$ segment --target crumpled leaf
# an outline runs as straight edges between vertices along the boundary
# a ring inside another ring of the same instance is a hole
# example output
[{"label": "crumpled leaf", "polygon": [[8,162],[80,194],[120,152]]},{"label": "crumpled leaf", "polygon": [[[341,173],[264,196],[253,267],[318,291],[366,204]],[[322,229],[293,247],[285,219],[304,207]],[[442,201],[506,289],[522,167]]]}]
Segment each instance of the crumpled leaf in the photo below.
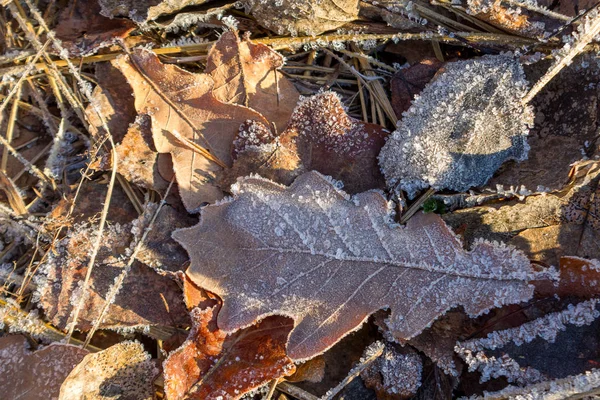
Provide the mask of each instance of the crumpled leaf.
[{"label": "crumpled leaf", "polygon": [[385,400],[404,399],[411,398],[416,392],[421,385],[422,373],[423,366],[421,358],[418,353],[409,347],[401,348],[391,343],[386,343],[383,354],[366,369],[361,372],[361,377],[365,382],[366,386],[374,390],[377,394],[377,399]]},{"label": "crumpled leaf", "polygon": [[462,305],[469,315],[478,315],[494,307],[528,300],[534,291],[526,282],[536,276],[524,255],[508,247],[481,241],[469,252],[464,251],[461,243],[437,215],[420,214],[410,220],[406,227],[391,225],[389,205],[379,192],[365,192],[350,198],[327,178],[315,171],[301,176],[288,188],[259,177],[245,177],[232,187],[233,199],[204,208],[200,225],[174,232],[173,236],[190,253],[191,263],[187,273],[196,284],[220,296],[225,303],[218,317],[218,327],[229,333],[249,325],[267,315],[285,315],[294,319],[295,327],[289,337],[288,354],[294,360],[308,359],[326,350],[351,331],[356,330],[374,311],[389,307],[392,311],[388,324],[395,336],[407,339],[416,335],[449,309]]},{"label": "crumpled leaf", "polygon": [[246,107],[219,102],[212,94],[213,82],[207,74],[193,74],[175,66],[162,64],[154,53],[147,50],[137,49],[128,57],[121,57],[113,63],[126,77],[134,91],[136,111],[151,115],[151,124],[155,147],[159,153],[171,153],[175,172],[182,200],[188,211],[193,211],[206,202],[212,202],[223,197],[222,190],[215,185],[215,174],[223,168],[232,165],[231,150],[232,142],[241,124],[247,120],[255,120],[268,124],[260,114]]},{"label": "crumpled leaf", "polygon": [[478,59],[447,63],[444,72],[426,86],[405,115],[379,155],[379,162],[389,188],[393,188],[397,185],[412,198],[418,190],[431,186],[436,189],[449,189],[461,191],[486,183],[505,160],[522,160],[526,158],[528,149],[526,138],[529,126],[534,121],[531,108],[521,103],[521,98],[526,94],[527,86],[523,70],[518,61],[509,56],[486,56]]},{"label": "crumpled leaf", "polygon": [[284,64],[284,57],[263,44],[253,44],[247,35],[240,40],[237,33],[232,31],[223,33],[209,52],[205,71],[214,81],[213,95],[222,102],[242,105],[253,109],[260,113],[280,131],[284,130],[299,98],[299,94],[295,87],[279,70]]},{"label": "crumpled leaf", "polygon": [[59,16],[58,22],[55,28],[56,37],[61,40],[62,46],[68,50],[71,57],[87,56],[92,54],[102,47],[106,47],[127,36],[136,26],[133,22],[123,19],[111,19],[100,15],[100,7],[97,1],[93,0],[88,1],[78,0],[72,0],[69,6],[63,9]]},{"label": "crumpled leaf", "polygon": [[28,350],[27,338],[20,335],[0,337],[0,387],[2,391],[1,397],[5,399],[36,400],[45,400],[58,397],[61,385],[71,371],[89,352],[77,346],[56,343],[35,351]]},{"label": "crumpled leaf", "polygon": [[190,6],[204,4],[210,0],[98,0],[102,9],[101,14],[107,17],[112,18],[118,16],[124,16],[129,18],[138,23],[144,23],[153,20],[162,15],[173,13],[185,7]]},{"label": "crumpled leaf", "polygon": [[73,369],[61,387],[59,400],[79,400],[83,398],[91,400],[102,400],[111,398],[145,400],[155,399],[153,383],[158,371],[150,355],[144,349],[141,343],[134,341],[124,341],[99,352],[87,355],[79,365]]},{"label": "crumpled leaf", "polygon": [[280,35],[290,34],[295,35],[310,35],[314,36],[326,31],[335,29],[357,18],[359,10],[358,0],[285,0],[275,1],[253,0],[244,0],[243,3],[246,8],[246,12],[255,17],[260,24]]},{"label": "crumpled leaf", "polygon": [[189,399],[207,400],[212,399],[237,399],[246,393],[270,381],[293,373],[295,369],[293,362],[285,355],[286,340],[292,325],[290,320],[277,316],[266,318],[258,324],[229,335],[217,327],[217,317],[220,307],[219,305],[204,309],[196,308],[191,312],[194,326],[186,342],[169,356],[163,365],[165,377],[165,393],[170,400]]},{"label": "crumpled leaf", "polygon": [[342,181],[347,192],[356,193],[385,186],[375,158],[383,146],[388,132],[378,125],[365,123],[349,116],[345,111],[339,97],[334,92],[325,92],[302,100],[297,106],[293,113],[287,130],[277,137],[273,136],[266,126],[254,122],[243,125],[234,144],[234,154],[238,154],[232,169],[224,172],[223,186],[229,186],[239,177],[255,173],[280,183],[288,185],[299,175],[307,171],[315,170]]},{"label": "crumpled leaf", "polygon": [[[180,289],[175,281],[169,277],[160,275],[149,267],[136,261],[124,282],[122,288],[106,314],[99,328],[121,328],[154,325],[169,326],[188,325],[189,321]],[[38,275],[35,279],[38,287],[36,296],[39,300],[39,304],[52,324],[61,329],[65,330],[72,317],[72,313],[82,294],[81,285],[86,274],[89,255],[97,230],[96,226],[75,225],[69,234],[58,243],[54,251],[40,267]],[[99,315],[105,303],[107,292],[128,261],[126,254],[132,240],[131,225],[120,226],[111,224],[105,229],[103,241],[90,280],[90,289],[86,294],[86,299],[79,315],[77,329],[85,331],[91,328],[93,322]]]}]

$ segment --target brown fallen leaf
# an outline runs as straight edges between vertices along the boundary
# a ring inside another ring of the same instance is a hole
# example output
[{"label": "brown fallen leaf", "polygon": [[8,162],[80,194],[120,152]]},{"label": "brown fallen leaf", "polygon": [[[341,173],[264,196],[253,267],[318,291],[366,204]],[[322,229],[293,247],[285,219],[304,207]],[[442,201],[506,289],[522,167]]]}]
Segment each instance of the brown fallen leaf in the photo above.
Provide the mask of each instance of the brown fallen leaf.
[{"label": "brown fallen leaf", "polygon": [[[165,204],[161,209],[153,224],[151,230],[144,241],[141,248],[136,257],[137,260],[154,269],[175,272],[184,270],[184,264],[189,260],[185,250],[167,233],[177,229],[191,226],[197,223],[197,219],[184,212],[179,212],[174,208]],[[136,225],[139,225],[138,234],[142,231],[144,226],[148,226],[156,211],[158,204],[149,204],[145,207],[143,216],[136,221]]]},{"label": "brown fallen leaf", "polygon": [[377,156],[384,143],[388,132],[378,125],[365,123],[349,116],[345,111],[339,97],[334,92],[324,92],[301,101],[294,110],[287,130],[273,140],[267,128],[257,123],[251,123],[243,125],[235,142],[234,152],[237,156],[233,168],[224,173],[223,186],[231,185],[239,177],[255,173],[283,184],[289,184],[299,175],[306,171],[315,170],[341,181],[348,192],[353,193],[384,187],[384,182],[377,163]]},{"label": "brown fallen leaf", "polygon": [[153,382],[158,373],[158,369],[151,357],[138,341],[124,341],[99,352],[87,355],[71,372],[61,387],[59,400],[78,400],[82,399],[101,400],[111,398],[143,400],[151,400],[155,398]]},{"label": "brown fallen leaf", "polygon": [[233,199],[204,208],[200,225],[176,231],[172,235],[190,253],[191,265],[187,273],[196,284],[221,297],[225,303],[218,317],[219,328],[231,333],[268,315],[286,315],[296,321],[288,342],[288,355],[295,360],[309,359],[323,352],[365,322],[369,315],[387,306],[393,311],[387,323],[395,336],[407,339],[415,336],[451,308],[462,305],[470,316],[478,315],[498,306],[528,300],[534,291],[527,281],[537,276],[526,257],[510,248],[482,241],[478,242],[470,252],[466,252],[454,234],[435,214],[420,214],[410,220],[406,227],[391,225],[389,204],[380,193],[370,191],[350,197],[335,186],[330,179],[314,171],[302,175],[288,188],[259,177],[245,177],[232,187]]},{"label": "brown fallen leaf", "polygon": [[165,393],[170,400],[187,399],[238,399],[248,392],[272,380],[292,374],[295,369],[293,362],[286,356],[285,347],[288,335],[293,326],[292,322],[288,319],[276,316],[267,318],[257,324],[229,335],[217,327],[217,317],[220,307],[219,305],[204,309],[196,308],[191,312],[194,327],[185,343],[168,357],[163,365],[165,380]]},{"label": "brown fallen leaf", "polygon": [[250,14],[263,26],[281,35],[287,34],[296,35],[310,35],[314,36],[326,31],[335,29],[357,18],[359,9],[357,0],[283,0],[275,2],[258,0],[246,0],[242,2],[246,8],[246,12]]},{"label": "brown fallen leaf", "polygon": [[208,2],[210,0],[98,0],[102,9],[101,14],[107,17],[112,18],[119,16],[127,17],[138,23],[142,24],[155,19],[162,15],[173,13],[182,9],[187,6],[200,5]]},{"label": "brown fallen leaf", "polygon": [[260,114],[246,107],[221,102],[212,95],[213,81],[207,74],[193,74],[172,65],[162,64],[156,55],[148,50],[138,49],[127,57],[122,56],[113,63],[125,76],[133,88],[135,99],[135,106],[138,113],[150,114],[154,143],[158,153],[171,153],[175,172],[182,200],[188,211],[193,211],[205,203],[214,201],[223,197],[222,190],[215,185],[216,173],[232,164],[231,151],[233,140],[241,124],[247,120],[256,120],[268,124]]},{"label": "brown fallen leaf", "polygon": [[0,397],[7,399],[34,400],[45,400],[58,397],[61,385],[73,368],[82,361],[89,351],[75,346],[55,343],[36,351],[29,351],[26,337],[19,335],[5,336],[0,338],[0,387],[2,391]]},{"label": "brown fallen leaf", "polygon": [[55,29],[56,37],[61,40],[62,46],[68,50],[70,57],[88,56],[94,53],[100,48],[109,46],[125,37],[137,27],[132,21],[121,19],[113,19],[104,17],[100,13],[101,8],[97,1],[72,0],[69,5],[60,13],[57,24]]},{"label": "brown fallen leaf", "polygon": [[135,123],[131,124],[127,132],[120,143],[115,148],[119,160],[117,168],[122,176],[129,181],[142,187],[160,192],[164,192],[168,186],[169,182],[162,177],[159,170],[158,161],[158,153],[154,147],[149,116],[140,116]]},{"label": "brown fallen leaf", "polygon": [[[170,326],[189,325],[189,320],[183,302],[182,294],[176,282],[169,277],[160,275],[149,267],[136,261],[124,282],[123,287],[110,307],[100,327],[116,329],[131,327],[143,327],[153,325]],[[97,230],[97,226],[75,225],[69,234],[57,244],[55,253],[49,256],[46,262],[40,266],[39,274],[36,278],[39,304],[52,324],[61,329],[65,329],[71,320],[74,306],[82,294],[81,289],[82,282],[87,272],[88,259]],[[93,322],[99,315],[105,303],[108,291],[127,262],[126,252],[129,248],[132,238],[131,225],[122,226],[117,224],[108,226],[104,233],[104,238],[90,280],[89,290],[78,318],[77,329],[85,331],[91,328]]]},{"label": "brown fallen leaf", "polygon": [[324,356],[318,356],[314,358],[303,363],[297,364],[294,374],[286,378],[286,381],[291,382],[310,382],[314,383],[321,382],[325,376],[326,362]]},{"label": "brown fallen leaf", "polygon": [[253,44],[247,35],[240,39],[237,32],[224,32],[209,52],[205,71],[214,81],[213,95],[222,102],[241,105],[252,108],[261,114],[281,132],[286,128],[289,119],[299,99],[299,94],[294,85],[278,70],[284,65],[284,58],[279,54],[263,44]]},{"label": "brown fallen leaf", "polygon": [[439,69],[445,64],[434,58],[426,58],[407,68],[399,70],[393,77],[390,82],[391,90],[391,100],[392,106],[397,116],[400,116],[409,109],[415,96],[419,94],[437,73]]},{"label": "brown fallen leaf", "polygon": [[[93,100],[104,118],[115,143],[120,143],[128,131],[130,124],[134,122],[137,113],[135,107],[134,100],[132,96],[133,90],[124,75],[110,63],[98,63],[96,66],[95,75],[98,85],[94,89],[92,94]],[[104,131],[101,120],[96,111],[93,107],[89,106],[86,109],[86,114],[90,122],[92,130],[91,133],[100,138]]]}]

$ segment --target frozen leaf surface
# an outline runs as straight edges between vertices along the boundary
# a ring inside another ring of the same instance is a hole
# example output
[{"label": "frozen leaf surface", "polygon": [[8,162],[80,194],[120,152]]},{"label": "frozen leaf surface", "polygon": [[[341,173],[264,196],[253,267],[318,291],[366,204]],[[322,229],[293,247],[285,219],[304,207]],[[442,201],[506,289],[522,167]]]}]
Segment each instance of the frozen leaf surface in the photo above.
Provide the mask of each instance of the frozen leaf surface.
[{"label": "frozen leaf surface", "polygon": [[135,98],[135,107],[138,112],[150,115],[154,143],[158,153],[171,153],[174,169],[183,203],[189,211],[195,210],[205,202],[212,202],[222,197],[222,192],[214,183],[216,173],[223,168],[232,165],[231,150],[232,142],[241,124],[247,120],[256,120],[268,124],[266,120],[257,112],[242,106],[224,103],[216,99],[212,93],[213,81],[208,75],[191,73],[174,66],[162,64],[156,55],[149,51],[140,49],[135,51],[130,57],[122,57],[115,61],[116,65],[126,77],[133,90]]},{"label": "frozen leaf surface", "polygon": [[250,107],[260,113],[280,131],[284,130],[299,98],[299,94],[294,85],[278,70],[284,65],[284,58],[279,54],[263,44],[253,44],[248,37],[240,39],[236,32],[225,32],[211,49],[209,53],[205,72],[213,78],[215,87],[213,93],[216,98],[221,101]]},{"label": "frozen leaf surface", "polygon": [[196,308],[191,312],[194,327],[185,343],[170,355],[163,365],[165,377],[165,393],[170,400],[189,399],[207,400],[230,399],[238,399],[244,394],[270,381],[293,373],[295,368],[293,362],[286,356],[285,347],[288,334],[292,327],[291,320],[280,317],[268,317],[258,324],[230,335],[216,327],[220,305],[204,309]]},{"label": "frozen leaf surface", "polygon": [[388,131],[377,125],[362,122],[351,117],[347,114],[339,97],[334,92],[325,92],[301,100],[291,117],[287,130],[275,139],[266,126],[253,122],[243,125],[234,144],[234,151],[237,155],[233,168],[225,173],[225,185],[233,183],[237,177],[256,173],[282,184],[290,184],[299,175],[306,171],[315,170],[344,182],[344,187],[350,194],[377,188],[383,188],[384,182],[377,164],[377,156],[385,141]]},{"label": "frozen leaf surface", "polygon": [[522,67],[515,59],[505,56],[486,56],[479,59],[447,63],[444,72],[426,86],[403,117],[396,130],[383,148],[379,157],[380,165],[389,187],[398,185],[412,196],[419,190],[430,186],[437,189],[449,189],[463,192],[473,186],[484,185],[505,160],[525,160],[528,151],[527,138],[528,128],[533,122],[532,110],[520,102],[526,92],[527,84]]},{"label": "frozen leaf surface", "polygon": [[61,387],[59,400],[79,400],[83,398],[91,400],[101,400],[113,398],[125,399],[148,400],[154,399],[154,390],[153,383],[158,371],[150,356],[138,341],[124,341],[97,353],[88,354],[75,369],[73,369]]},{"label": "frozen leaf surface", "polygon": [[[65,329],[71,320],[74,306],[79,300],[81,295],[85,295],[85,300],[78,320],[77,329],[84,331],[88,330],[103,308],[109,289],[128,261],[127,253],[132,240],[131,225],[121,226],[117,224],[105,229],[103,241],[90,280],[89,290],[84,294],[81,287],[86,273],[93,241],[98,227],[77,224],[65,238],[58,242],[55,251],[40,268],[40,273],[35,278],[38,287],[36,296],[39,300],[39,304],[52,324],[61,329]],[[160,275],[151,268],[136,261],[124,282],[122,289],[110,307],[100,327],[105,328],[142,327],[152,325],[170,326],[174,325],[187,325],[189,321],[181,292],[176,282],[169,277]]]},{"label": "frozen leaf surface", "polygon": [[389,307],[392,311],[388,324],[395,335],[407,339],[416,335],[449,309],[462,305],[469,314],[478,315],[496,306],[524,301],[531,297],[533,290],[526,281],[536,276],[526,258],[511,248],[481,241],[469,252],[464,250],[460,241],[437,215],[422,214],[412,218],[406,227],[391,224],[389,205],[380,193],[366,192],[350,197],[339,189],[330,179],[316,172],[302,174],[289,188],[259,177],[246,177],[232,187],[234,198],[204,209],[200,225],[176,231],[173,235],[191,255],[191,266],[187,273],[198,285],[220,296],[225,302],[218,318],[218,327],[230,333],[269,315],[278,314],[294,318],[295,326],[289,337],[288,353],[293,360],[308,359],[326,350],[351,331],[356,330],[374,311]]},{"label": "frozen leaf surface", "polygon": [[335,29],[357,18],[359,10],[358,0],[283,0],[279,1],[261,0],[246,0],[242,3],[246,6],[246,11],[256,18],[261,25],[281,35],[287,34],[298,35],[316,35],[322,32]]},{"label": "frozen leaf surface", "polygon": [[0,387],[2,391],[1,398],[6,399],[35,400],[45,400],[58,397],[61,385],[71,371],[86,355],[88,351],[72,345],[54,344],[33,352],[28,349],[27,339],[20,335],[0,337]]}]

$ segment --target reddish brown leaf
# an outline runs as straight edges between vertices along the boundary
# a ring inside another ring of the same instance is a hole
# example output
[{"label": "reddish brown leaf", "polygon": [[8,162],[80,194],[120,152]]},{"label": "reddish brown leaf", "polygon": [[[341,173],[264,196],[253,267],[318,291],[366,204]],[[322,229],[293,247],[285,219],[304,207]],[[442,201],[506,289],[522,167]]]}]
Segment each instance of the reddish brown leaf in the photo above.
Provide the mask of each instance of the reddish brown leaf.
[{"label": "reddish brown leaf", "polygon": [[213,95],[222,102],[237,104],[252,108],[263,115],[270,123],[275,125],[280,132],[284,130],[299,98],[299,94],[294,85],[278,70],[285,64],[282,56],[265,45],[250,42],[249,37],[239,38],[236,32],[225,32],[210,50],[205,71],[214,81]]},{"label": "reddish brown leaf", "polygon": [[61,40],[63,47],[69,51],[71,57],[85,56],[90,55],[97,51],[99,48],[106,47],[127,36],[136,26],[133,22],[123,19],[111,19],[100,15],[101,8],[96,0],[72,0],[69,6],[62,11],[55,29],[56,37]]},{"label": "reddish brown leaf", "polygon": [[551,296],[555,295],[562,296],[570,296],[586,298],[592,298],[600,295],[600,263],[596,260],[590,260],[577,257],[567,257],[560,258],[560,279],[557,285],[552,282],[545,281],[535,282],[536,293],[541,296]]},{"label": "reddish brown leaf", "polygon": [[[230,184],[239,176],[244,176],[254,172],[280,183],[289,184],[299,175],[306,171],[315,170],[342,181],[348,193],[356,193],[370,189],[383,187],[383,181],[376,158],[385,141],[388,132],[380,126],[359,121],[347,115],[338,96],[332,92],[325,92],[306,99],[299,103],[292,116],[287,130],[269,144],[261,144],[269,138],[266,127],[261,127],[256,123],[247,124],[243,126],[236,141],[238,157],[232,170],[226,172],[225,181]],[[253,140],[247,138],[259,138]]]},{"label": "reddish brown leaf", "polygon": [[195,325],[183,346],[171,354],[164,364],[165,384],[165,393],[170,400],[187,399],[207,400],[212,399],[238,399],[244,394],[274,379],[293,374],[295,367],[293,363],[286,355],[285,348],[288,335],[293,325],[290,320],[282,317],[269,317],[257,324],[229,336],[217,327],[217,315],[220,305],[202,310],[196,307],[191,314]]},{"label": "reddish brown leaf", "polygon": [[391,100],[392,106],[397,116],[400,116],[409,109],[415,96],[420,93],[423,89],[433,78],[438,71],[445,64],[434,58],[432,58],[422,60],[418,63],[407,68],[398,71],[391,80]]},{"label": "reddish brown leaf", "polygon": [[88,351],[75,346],[55,343],[34,352],[29,350],[26,338],[20,335],[0,337],[0,387],[2,391],[0,395],[3,399],[38,400],[57,399],[63,382],[71,371],[87,355]]},{"label": "reddish brown leaf", "polygon": [[245,107],[220,102],[212,95],[213,81],[207,74],[194,74],[183,70],[175,66],[162,64],[156,55],[149,51],[138,49],[131,56],[118,58],[114,64],[126,76],[134,91],[136,111],[151,115],[154,144],[159,153],[171,153],[175,172],[182,200],[188,210],[193,211],[206,202],[212,202],[223,197],[222,191],[215,184],[215,174],[221,170],[223,166],[232,166],[231,146],[241,124],[248,119],[269,123],[258,113]]}]

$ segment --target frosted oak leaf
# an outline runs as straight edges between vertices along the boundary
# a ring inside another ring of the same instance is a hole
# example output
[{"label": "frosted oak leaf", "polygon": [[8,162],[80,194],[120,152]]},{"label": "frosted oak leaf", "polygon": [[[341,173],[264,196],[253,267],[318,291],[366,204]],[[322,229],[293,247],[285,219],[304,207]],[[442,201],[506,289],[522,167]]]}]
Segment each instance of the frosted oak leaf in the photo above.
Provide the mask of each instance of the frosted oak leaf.
[{"label": "frosted oak leaf", "polygon": [[522,67],[517,60],[507,56],[488,56],[477,59],[447,63],[444,72],[427,85],[413,103],[380,153],[379,164],[390,188],[398,185],[412,197],[419,190],[430,186],[437,189],[449,189],[460,191],[484,184],[506,160],[526,160],[529,147],[526,141],[529,127],[533,124],[533,111],[521,101],[527,91],[527,84]]},{"label": "frosted oak leaf", "polygon": [[390,223],[391,208],[379,192],[366,192],[350,197],[328,178],[314,171],[299,176],[289,188],[259,177],[243,177],[232,188],[233,198],[203,209],[201,222],[194,227],[174,231],[173,236],[190,253],[191,265],[187,272],[194,283],[223,298],[223,307],[218,316],[218,327],[227,332],[233,332],[267,316],[277,314],[291,317],[296,322],[288,341],[288,355],[295,360],[308,359],[326,350],[347,334],[357,329],[374,312],[383,308],[392,309],[388,323],[395,336],[407,339],[416,335],[449,309],[462,305],[469,315],[478,315],[496,306],[527,301],[534,291],[527,281],[536,277],[526,257],[512,248],[481,241],[469,252],[464,250],[460,241],[437,215],[423,214],[412,218],[406,228]]}]

